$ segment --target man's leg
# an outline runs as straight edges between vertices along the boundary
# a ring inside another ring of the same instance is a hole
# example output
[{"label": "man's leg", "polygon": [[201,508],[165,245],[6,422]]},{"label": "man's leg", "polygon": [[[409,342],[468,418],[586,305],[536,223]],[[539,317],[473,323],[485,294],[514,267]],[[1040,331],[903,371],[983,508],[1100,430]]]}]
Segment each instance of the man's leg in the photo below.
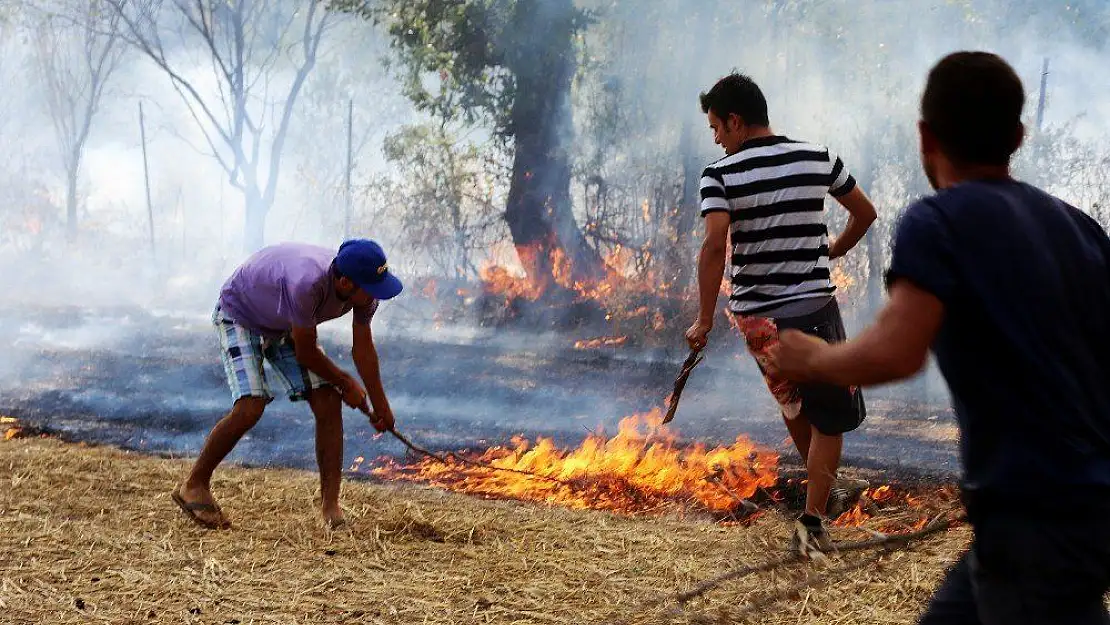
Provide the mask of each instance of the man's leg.
[{"label": "man's leg", "polygon": [[294,402],[306,399],[316,420],[316,454],[320,474],[321,496],[321,509],[325,522],[332,528],[338,528],[346,522],[339,504],[339,497],[343,458],[343,444],[342,401],[339,392],[321,377],[301,365],[297,360],[291,336],[270,343],[265,353],[279,379],[289,388],[289,399]]},{"label": "man's leg", "polygon": [[983,625],[978,616],[971,577],[969,560],[970,554],[966,552],[948,572],[940,587],[935,593],[924,613],[918,621],[918,625]]},{"label": "man's leg", "polygon": [[332,387],[324,387],[311,390],[308,394],[308,401],[316,420],[316,453],[320,476],[321,504],[324,521],[334,528],[341,526],[345,523],[344,515],[339,505],[344,443],[343,438],[342,403],[339,393]]},{"label": "man's leg", "polygon": [[1110,625],[1110,617],[1103,599],[1110,588],[1110,539],[1106,538],[1103,514],[1090,514],[1089,510],[1069,510],[1055,518],[1019,516],[1010,510],[1000,507],[982,515],[976,524],[976,543],[969,558],[970,570],[979,615],[984,625]]},{"label": "man's leg", "polygon": [[[843,448],[843,433],[855,430],[861,424],[866,412],[859,391],[827,384],[811,383],[799,385],[798,390],[802,405],[801,412],[811,426],[809,452],[806,462],[808,478],[806,513],[811,515],[835,517],[844,512],[845,505],[851,500],[852,489],[858,498],[866,484],[853,487],[839,486],[837,504],[830,507],[830,494],[837,483],[837,476]],[[844,342],[846,335],[838,306],[833,299],[826,307],[807,317],[783,320],[781,327],[793,327],[831,343]]]},{"label": "man's leg", "polygon": [[817,516],[824,516],[826,513],[829,495],[835,481],[841,456],[843,435],[827,435],[822,433],[815,427],[811,427],[811,439],[808,456],[806,460],[808,479],[806,505],[806,513]]},{"label": "man's leg", "polygon": [[[178,493],[185,502],[192,504],[206,504],[216,507],[216,503],[211,493],[211,480],[214,470],[232,450],[246,432],[250,430],[261,418],[267,402],[265,398],[251,397],[243,397],[237,401],[230,412],[217,423],[207,438],[200,454],[184,482],[179,486]],[[193,513],[204,522],[215,525],[225,525],[226,521],[218,510],[208,509],[198,509]]]},{"label": "man's leg", "polygon": [[220,420],[210,433],[191,471],[175,492],[175,499],[204,525],[225,527],[229,524],[211,494],[211,480],[213,472],[239,441],[260,419],[268,402],[272,399],[263,370],[262,338],[225,317],[217,307],[212,318],[220,343],[220,352],[230,390],[235,402],[231,411]]},{"label": "man's leg", "polygon": [[804,414],[792,419],[783,415],[783,419],[787,428],[790,437],[799,453],[803,465],[807,465],[810,451],[812,434],[811,432],[812,426]]}]

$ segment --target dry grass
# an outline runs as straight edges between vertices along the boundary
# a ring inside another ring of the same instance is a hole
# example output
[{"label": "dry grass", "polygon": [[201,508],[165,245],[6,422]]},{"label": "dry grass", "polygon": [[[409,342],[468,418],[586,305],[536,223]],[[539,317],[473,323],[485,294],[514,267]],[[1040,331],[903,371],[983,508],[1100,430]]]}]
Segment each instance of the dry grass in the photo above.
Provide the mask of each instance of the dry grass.
[{"label": "dry grass", "polygon": [[[18,438],[0,444],[0,620],[6,623],[194,623],[217,624],[304,623],[599,623],[638,615],[636,623],[912,623],[945,569],[970,538],[966,528],[941,534],[909,550],[885,554],[846,554],[826,565],[797,566],[734,580],[690,603],[685,611],[636,612],[642,602],[689,588],[734,566],[757,563],[782,555],[788,532],[784,518],[769,514],[751,527],[724,527],[699,519],[671,517],[636,518],[474,498],[408,485],[346,483],[343,498],[351,524],[348,530],[327,532],[315,512],[315,473],[230,467],[218,472],[214,491],[236,527],[223,533],[203,530],[186,521],[167,495],[188,463],[41,438]],[[829,584],[783,591],[824,573]],[[758,602],[782,596],[787,598],[762,606]]]}]

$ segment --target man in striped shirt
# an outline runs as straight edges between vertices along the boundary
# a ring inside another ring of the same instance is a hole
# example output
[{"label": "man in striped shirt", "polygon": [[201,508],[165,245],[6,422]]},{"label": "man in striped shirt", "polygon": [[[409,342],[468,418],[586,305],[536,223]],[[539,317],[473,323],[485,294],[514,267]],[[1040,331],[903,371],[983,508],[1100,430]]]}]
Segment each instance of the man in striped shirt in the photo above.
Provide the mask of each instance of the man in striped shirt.
[{"label": "man in striped shirt", "polygon": [[[692,349],[703,349],[710,333],[731,237],[731,293],[728,306],[782,411],[787,428],[808,470],[807,505],[795,526],[792,548],[808,553],[811,548],[826,549],[831,546],[821,519],[842,514],[850,500],[849,490],[860,491],[866,486],[843,480],[830,501],[841,456],[842,435],[859,427],[866,412],[858,389],[821,384],[796,384],[773,376],[765,366],[769,351],[777,342],[778,329],[796,328],[834,343],[846,339],[830,276],[830,260],[843,256],[861,240],[876,217],[874,207],[839,158],[826,148],[776,135],[770,127],[765,96],[751,78],[733,72],[701,96],[701,106],[726,157],[705,168],[701,184],[701,211],[707,226],[698,266],[700,316],[685,335]],[[844,233],[830,241],[824,217],[825,195],[832,195],[850,214]]]}]

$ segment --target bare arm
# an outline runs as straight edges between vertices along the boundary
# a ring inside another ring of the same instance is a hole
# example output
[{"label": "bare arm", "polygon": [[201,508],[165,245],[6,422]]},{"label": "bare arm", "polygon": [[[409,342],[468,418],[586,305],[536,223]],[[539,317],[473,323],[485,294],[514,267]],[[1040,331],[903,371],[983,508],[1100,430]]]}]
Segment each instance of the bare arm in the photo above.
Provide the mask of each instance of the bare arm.
[{"label": "bare arm", "polygon": [[718,296],[720,292],[726,261],[727,244],[729,232],[730,216],[725,212],[712,212],[705,217],[706,233],[699,256],[698,271],[699,303],[699,321],[712,326]]},{"label": "bare arm", "polygon": [[371,404],[373,408],[375,427],[382,431],[392,428],[394,423],[393,415],[381,381],[379,362],[373,340],[370,325],[356,322],[353,326],[353,339],[352,356],[358,372],[364,383]]},{"label": "bare arm", "polygon": [[338,367],[320,348],[317,341],[317,329],[313,327],[294,327],[292,331],[296,360],[300,364],[342,390],[352,381],[351,376]]},{"label": "bare arm", "polygon": [[697,349],[704,347],[707,333],[712,329],[717,300],[720,290],[726,262],[727,244],[731,219],[729,213],[724,211],[714,211],[705,215],[706,233],[699,256],[698,267],[698,290],[699,312],[697,320],[687,333],[687,338],[692,348]]},{"label": "bare arm", "polygon": [[830,243],[829,255],[832,260],[845,255],[859,243],[877,217],[876,211],[870,200],[858,185],[845,195],[835,198],[849,213],[849,219],[843,232]]},{"label": "bare arm", "polygon": [[834,345],[793,330],[784,331],[780,337],[780,345],[773,351],[775,368],[788,378],[801,381],[815,380],[843,386],[865,386],[881,384],[909,377],[921,370],[926,361],[929,349],[939,331],[944,315],[944,305],[937,297],[907,280],[899,279],[891,286],[889,301],[873,323],[854,340]]}]

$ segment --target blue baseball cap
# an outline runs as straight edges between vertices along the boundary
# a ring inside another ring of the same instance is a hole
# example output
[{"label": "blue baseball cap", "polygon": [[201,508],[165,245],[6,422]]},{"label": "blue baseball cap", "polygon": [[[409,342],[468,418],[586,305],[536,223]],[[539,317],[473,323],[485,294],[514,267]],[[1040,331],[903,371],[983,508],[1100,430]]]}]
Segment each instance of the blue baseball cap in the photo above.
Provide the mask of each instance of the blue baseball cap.
[{"label": "blue baseball cap", "polygon": [[391,299],[401,293],[403,286],[400,280],[389,271],[384,252],[379,243],[366,239],[354,239],[343,242],[339,248],[335,261],[337,269],[363,290],[376,299],[383,300]]}]

